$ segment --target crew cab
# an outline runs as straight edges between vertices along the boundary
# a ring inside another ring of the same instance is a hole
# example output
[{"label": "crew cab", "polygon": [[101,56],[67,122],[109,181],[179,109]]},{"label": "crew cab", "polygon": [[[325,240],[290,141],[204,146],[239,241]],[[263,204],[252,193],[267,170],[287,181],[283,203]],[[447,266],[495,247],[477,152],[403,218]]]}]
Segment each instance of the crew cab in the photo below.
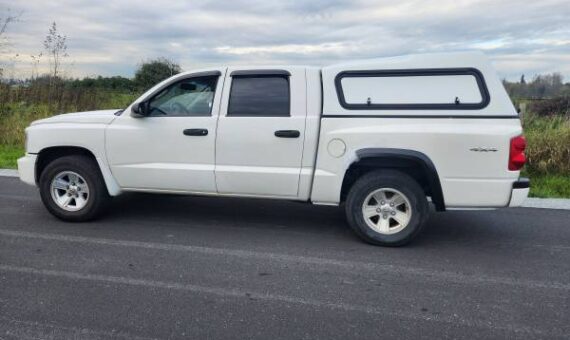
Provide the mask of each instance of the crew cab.
[{"label": "crew cab", "polygon": [[349,226],[364,240],[373,244],[393,246],[405,244],[415,237],[426,223],[432,204],[435,210],[518,207],[529,193],[529,180],[518,176],[525,161],[525,143],[519,118],[500,80],[484,55],[477,52],[417,55],[349,62],[320,68],[303,66],[215,67],[178,74],[154,86],[125,109],[63,114],[33,122],[27,129],[26,155],[17,161],[21,181],[38,186],[44,206],[55,216],[66,221],[85,221],[98,217],[111,197],[129,191],[202,195],[248,197],[292,200],[344,207]]}]

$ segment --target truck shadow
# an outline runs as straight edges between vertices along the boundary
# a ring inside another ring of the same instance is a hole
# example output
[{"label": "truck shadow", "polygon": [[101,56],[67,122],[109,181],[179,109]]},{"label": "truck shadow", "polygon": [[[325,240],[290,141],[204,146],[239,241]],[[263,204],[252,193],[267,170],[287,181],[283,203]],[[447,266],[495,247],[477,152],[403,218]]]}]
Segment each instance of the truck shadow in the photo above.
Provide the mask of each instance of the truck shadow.
[{"label": "truck shadow", "polygon": [[[275,200],[185,196],[164,195],[132,193],[116,198],[107,214],[101,221],[114,224],[124,222],[143,221],[148,224],[177,225],[186,228],[201,227],[243,229],[256,229],[260,232],[290,232],[318,235],[328,238],[344,239],[348,242],[354,242],[356,238],[349,229],[345,221],[343,209],[338,207],[316,206],[306,203]],[[443,213],[433,212],[423,233],[409,247],[429,247],[451,242],[456,242],[472,244],[494,242],[509,242],[519,234],[528,232],[528,228],[521,228],[520,225],[528,225],[529,220],[517,213],[517,208],[491,211],[450,211]]]},{"label": "truck shadow", "polygon": [[104,219],[123,220],[132,220],[159,221],[165,223],[184,223],[190,225],[214,225],[238,228],[258,228],[267,230],[278,229],[284,229],[314,232],[342,232],[345,228],[343,211],[337,207],[317,206],[303,202],[262,199],[186,196],[131,193],[116,197]]}]

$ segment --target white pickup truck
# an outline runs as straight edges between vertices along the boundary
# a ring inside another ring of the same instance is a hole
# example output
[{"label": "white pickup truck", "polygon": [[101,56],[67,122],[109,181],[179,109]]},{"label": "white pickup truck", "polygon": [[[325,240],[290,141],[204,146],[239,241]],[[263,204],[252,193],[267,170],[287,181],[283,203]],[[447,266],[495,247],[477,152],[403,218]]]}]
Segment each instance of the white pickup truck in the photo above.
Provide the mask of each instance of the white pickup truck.
[{"label": "white pickup truck", "polygon": [[500,80],[483,54],[475,52],[419,55],[358,61],[321,68],[300,66],[256,67],[217,67],[178,74],[153,87],[126,109],[64,114],[33,122],[27,129],[26,155],[18,161],[20,177],[24,182],[38,186],[43,203],[52,214],[66,221],[83,221],[97,217],[111,197],[129,191],[266,198],[302,201],[325,205],[344,206],[349,225],[365,241],[381,245],[402,245],[414,238],[425,224],[432,204],[438,212],[451,208],[494,208],[519,206],[529,193],[529,180],[518,176],[525,161],[525,143],[519,118]]}]

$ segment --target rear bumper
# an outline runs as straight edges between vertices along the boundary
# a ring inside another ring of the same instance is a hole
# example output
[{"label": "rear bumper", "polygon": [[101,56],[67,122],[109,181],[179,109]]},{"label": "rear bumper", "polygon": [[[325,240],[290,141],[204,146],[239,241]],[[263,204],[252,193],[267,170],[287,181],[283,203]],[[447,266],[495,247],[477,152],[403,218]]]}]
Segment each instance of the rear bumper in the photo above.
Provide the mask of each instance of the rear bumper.
[{"label": "rear bumper", "polygon": [[25,156],[17,160],[18,170],[20,180],[27,184],[36,186],[35,177],[35,166],[37,155],[33,154],[26,154]]},{"label": "rear bumper", "polygon": [[517,207],[521,205],[528,196],[530,188],[530,180],[527,178],[521,178],[513,183],[513,187],[509,204],[509,207]]}]

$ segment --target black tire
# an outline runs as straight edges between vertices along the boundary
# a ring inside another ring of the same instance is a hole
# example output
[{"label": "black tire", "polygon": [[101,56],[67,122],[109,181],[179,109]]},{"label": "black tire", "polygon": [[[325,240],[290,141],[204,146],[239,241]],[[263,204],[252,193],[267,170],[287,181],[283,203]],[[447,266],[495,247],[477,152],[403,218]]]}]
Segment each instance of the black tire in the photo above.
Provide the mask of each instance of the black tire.
[{"label": "black tire", "polygon": [[[40,196],[44,205],[51,214],[62,220],[72,222],[81,222],[94,219],[100,215],[106,206],[110,198],[97,163],[92,159],[86,156],[78,155],[72,156],[65,156],[54,160],[45,167],[40,176],[39,183]],[[60,207],[52,198],[51,187],[52,180],[59,174],[65,171],[72,171],[82,176],[89,188],[89,194],[86,205],[78,211],[67,211]]]},{"label": "black tire", "polygon": [[[407,244],[419,234],[426,223],[429,216],[429,205],[425,194],[421,187],[413,178],[406,174],[395,170],[379,170],[365,174],[354,183],[349,192],[345,204],[345,211],[348,223],[355,233],[363,240],[372,244],[386,246],[401,246]],[[411,216],[406,226],[400,231],[393,234],[383,234],[372,229],[366,222],[362,208],[365,201],[369,194],[381,188],[395,189],[404,195],[408,200],[411,207]]]}]

